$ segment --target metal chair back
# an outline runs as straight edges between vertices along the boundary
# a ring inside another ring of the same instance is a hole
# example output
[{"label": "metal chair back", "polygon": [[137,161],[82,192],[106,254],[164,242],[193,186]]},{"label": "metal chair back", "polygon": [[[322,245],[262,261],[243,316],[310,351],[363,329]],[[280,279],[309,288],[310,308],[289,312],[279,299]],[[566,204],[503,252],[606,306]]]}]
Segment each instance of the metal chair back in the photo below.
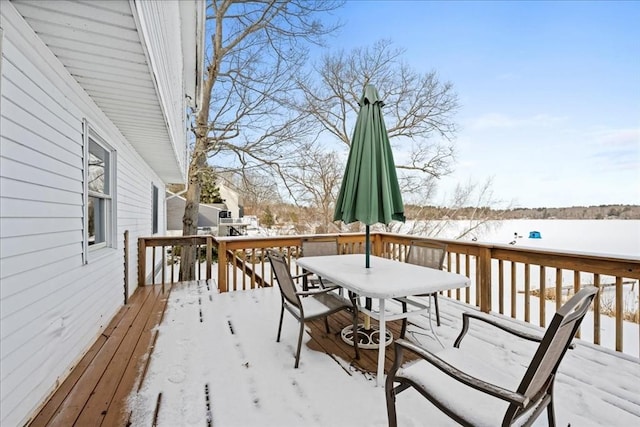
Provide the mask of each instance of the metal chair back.
[{"label": "metal chair back", "polygon": [[338,255],[339,251],[337,238],[333,237],[316,237],[312,238],[303,238],[301,244],[301,256],[306,257],[332,255]]},{"label": "metal chair back", "polygon": [[448,245],[439,242],[421,241],[412,241],[406,256],[406,262],[413,264],[441,270],[443,267]]},{"label": "metal chair back", "polygon": [[282,253],[272,250],[268,250],[267,255],[277,282],[283,297],[288,303],[302,310],[302,305],[299,297],[296,293],[296,288],[291,273],[290,269],[285,257]]}]

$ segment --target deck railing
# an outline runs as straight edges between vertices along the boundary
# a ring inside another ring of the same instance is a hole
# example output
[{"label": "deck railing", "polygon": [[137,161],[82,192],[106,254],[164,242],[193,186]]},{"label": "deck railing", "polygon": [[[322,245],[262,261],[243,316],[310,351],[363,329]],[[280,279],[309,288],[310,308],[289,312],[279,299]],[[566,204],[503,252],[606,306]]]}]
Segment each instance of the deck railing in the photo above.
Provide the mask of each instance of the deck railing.
[{"label": "deck railing", "polygon": [[[592,328],[582,327],[583,338],[623,352],[626,323],[638,332],[640,296],[640,259],[591,254],[469,242],[384,233],[371,233],[372,254],[404,262],[411,240],[436,240],[449,244],[445,264],[447,270],[468,276],[471,281],[471,287],[445,292],[446,296],[478,307],[485,312],[492,311],[544,327],[563,302],[583,285],[594,285],[602,288],[594,304]],[[184,237],[152,237],[139,239],[138,254],[139,265],[138,284],[178,282],[179,256],[182,246],[195,247],[200,261],[196,270],[198,279],[213,278],[213,265],[217,260],[217,286],[221,292],[244,290],[270,286],[274,283],[265,253],[266,249],[276,249],[286,254],[292,267],[299,255],[302,238],[309,236],[239,237],[188,236]],[[359,233],[332,235],[337,237],[341,254],[364,253],[364,235]],[[615,330],[615,342],[603,343],[601,332],[603,319],[614,318]]]}]

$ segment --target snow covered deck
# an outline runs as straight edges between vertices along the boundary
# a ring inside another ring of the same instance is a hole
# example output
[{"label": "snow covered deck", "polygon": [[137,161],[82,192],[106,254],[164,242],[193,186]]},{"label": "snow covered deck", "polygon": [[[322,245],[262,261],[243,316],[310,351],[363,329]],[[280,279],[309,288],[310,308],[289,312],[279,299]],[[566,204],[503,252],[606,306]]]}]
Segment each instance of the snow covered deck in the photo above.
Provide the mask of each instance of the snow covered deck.
[{"label": "snow covered deck", "polygon": [[[114,417],[110,412],[118,407],[133,426],[215,425],[220,426],[309,426],[387,425],[383,388],[376,387],[367,360],[376,361],[377,350],[364,350],[363,361],[353,361],[353,351],[341,345],[336,333],[340,325],[349,324],[349,316],[332,320],[332,334],[326,336],[321,323],[312,327],[302,351],[299,370],[293,368],[297,329],[296,321],[286,313],[280,343],[275,342],[280,305],[279,289],[269,288],[219,294],[211,281],[176,285],[172,288],[156,341],[151,331],[135,342],[155,343],[149,365],[145,368],[145,355],[132,353],[130,357],[137,360],[137,379],[124,381],[113,390],[121,390],[127,383],[131,392],[127,401],[121,391],[113,394],[101,415],[104,425]],[[558,425],[586,426],[595,425],[635,425],[640,423],[640,363],[637,359],[580,342],[563,360],[556,383],[556,414]],[[536,345],[515,339],[507,339],[504,334],[472,325],[469,335],[463,343],[506,365],[519,366],[527,363]],[[408,391],[398,397],[399,425],[423,425],[426,419],[434,425],[452,425],[451,421],[416,393]],[[470,307],[441,297],[440,304],[442,326],[437,330],[445,346],[450,346],[460,329],[460,313]],[[69,402],[60,408],[79,407],[78,421],[95,405]],[[414,335],[433,350],[441,347],[432,338]],[[148,312],[163,313],[162,297]],[[68,387],[65,392],[68,400],[82,394]],[[128,328],[144,331],[149,328],[151,315],[142,326]],[[535,425],[546,425],[546,417],[542,416]],[[121,346],[114,354],[115,359],[125,348]],[[51,417],[50,425],[60,424]]]}]

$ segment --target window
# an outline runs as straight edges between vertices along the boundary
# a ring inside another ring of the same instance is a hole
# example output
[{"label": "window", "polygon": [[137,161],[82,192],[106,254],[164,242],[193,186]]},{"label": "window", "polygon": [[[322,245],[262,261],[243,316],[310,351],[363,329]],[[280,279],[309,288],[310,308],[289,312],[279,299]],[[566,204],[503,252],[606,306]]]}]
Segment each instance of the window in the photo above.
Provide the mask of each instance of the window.
[{"label": "window", "polygon": [[159,204],[158,195],[158,188],[154,184],[152,187],[152,224],[152,233],[154,234],[158,233],[158,219],[159,209],[158,202]]},{"label": "window", "polygon": [[114,189],[115,153],[95,133],[85,122],[85,207],[85,256],[87,251],[102,247],[113,247],[115,240],[113,236],[115,228],[115,206]]}]

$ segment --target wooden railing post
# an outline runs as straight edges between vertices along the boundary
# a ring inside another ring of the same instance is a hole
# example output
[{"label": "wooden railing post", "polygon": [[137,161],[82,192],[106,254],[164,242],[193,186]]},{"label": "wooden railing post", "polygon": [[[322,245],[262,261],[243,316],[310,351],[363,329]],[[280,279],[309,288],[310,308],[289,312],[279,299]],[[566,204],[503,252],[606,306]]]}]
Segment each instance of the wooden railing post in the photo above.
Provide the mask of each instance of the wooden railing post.
[{"label": "wooden railing post", "polygon": [[382,256],[383,251],[382,238],[380,234],[378,233],[372,233],[371,236],[371,242],[372,246],[371,250],[372,250],[371,254],[375,256]]},{"label": "wooden railing post", "polygon": [[228,292],[227,277],[227,256],[226,241],[222,240],[223,241],[219,241],[218,250],[218,289],[222,292]]},{"label": "wooden railing post", "polygon": [[479,266],[478,289],[475,291],[479,292],[480,298],[480,304],[479,304],[481,311],[487,313],[491,311],[492,307],[491,296],[492,298],[491,287],[491,280],[492,276],[491,267],[491,261],[492,257],[490,248],[480,248],[479,254],[477,260]]},{"label": "wooden railing post", "polygon": [[206,241],[206,276],[207,280],[211,279],[212,273],[212,258],[213,240],[212,236],[207,236]]},{"label": "wooden railing post", "polygon": [[143,238],[139,238],[138,241],[138,286],[141,287],[145,285],[146,271],[146,240]]}]

